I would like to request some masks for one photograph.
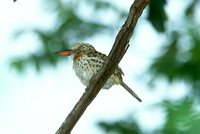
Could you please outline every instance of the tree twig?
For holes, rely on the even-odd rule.
[[[133,4],[131,6],[127,19],[118,34],[115,40],[114,44],[110,53],[109,54],[108,58],[109,59],[104,62],[104,66],[102,68],[91,80],[92,81],[88,87],[87,87],[85,92],[69,114],[60,127],[57,131],[56,134],[69,134],[86,109],[96,96],[107,80],[111,75],[114,71],[117,66],[125,53],[128,47],[130,38],[131,38],[133,31],[138,20],[144,9],[147,5],[149,1],[150,0],[135,0]]]

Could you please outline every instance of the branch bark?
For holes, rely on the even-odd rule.
[[[136,24],[145,7],[146,7],[149,1],[150,0],[135,0],[133,4],[131,5],[129,13],[127,19],[116,37],[114,44],[108,56],[108,60],[106,61],[105,61],[104,65],[100,71],[90,80],[92,81],[90,84],[86,89],[86,91],[81,97],[67,117],[57,131],[56,134],[69,134],[86,109],[96,96],[107,80],[111,75],[112,74],[124,55],[129,45],[129,42],[133,32]]]

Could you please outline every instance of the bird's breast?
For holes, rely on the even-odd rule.
[[[87,86],[88,86],[93,75],[94,75],[102,68],[104,61],[102,58],[96,57],[95,56],[91,57],[85,56],[83,55],[77,58],[73,62],[73,68],[76,74],[82,83],[83,84]],[[111,87],[111,86],[115,84],[119,84],[120,82],[121,76],[119,72],[120,77],[118,76],[114,73],[107,81],[103,87],[103,88],[107,89]]]
[[[74,70],[76,74],[82,83],[87,86],[89,84],[90,80],[94,74],[96,74],[101,68],[103,64],[103,61],[99,62],[97,61],[99,60],[94,57],[90,57],[82,55],[81,57],[76,58],[76,60],[74,60],[73,67]]]

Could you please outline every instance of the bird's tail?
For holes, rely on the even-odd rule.
[[[121,81],[120,85],[125,88],[128,92],[140,102],[142,102],[142,101],[134,91],[130,88],[122,81]]]

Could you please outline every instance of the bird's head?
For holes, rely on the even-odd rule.
[[[80,55],[87,54],[91,53],[96,51],[94,47],[91,45],[87,43],[78,43],[73,46],[75,47],[70,48],[72,49],[58,51],[57,53],[60,55],[65,56],[70,56],[74,59],[75,57],[79,57]]]

